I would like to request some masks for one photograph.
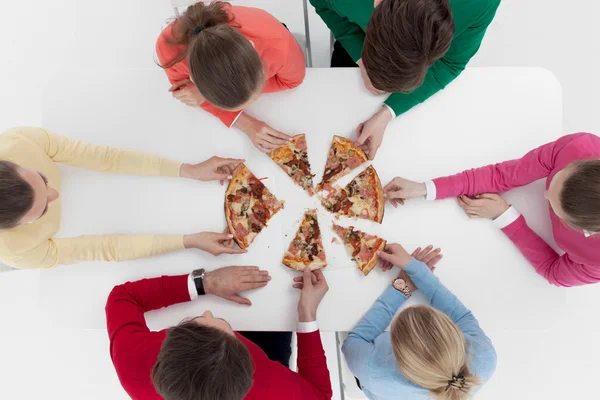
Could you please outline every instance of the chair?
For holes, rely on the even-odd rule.
[[[348,336],[348,332],[336,332],[338,355],[338,363],[340,378],[340,383],[342,390],[342,398],[345,400],[368,400],[368,399],[356,383],[355,377],[349,369],[347,365],[344,357],[341,351],[341,347],[344,341]]]
[[[305,51],[306,63],[306,67],[312,67],[312,52],[311,45],[309,24],[308,15],[308,9],[307,0],[303,0],[303,8],[305,28],[305,32],[304,36],[297,34],[292,33],[296,38],[303,46]],[[210,0],[170,0],[172,6],[174,10],[175,16],[179,17],[181,14],[180,9],[199,2],[210,3]]]

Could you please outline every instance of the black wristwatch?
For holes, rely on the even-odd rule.
[[[205,269],[203,268],[195,270],[192,273],[192,278],[193,278],[196,289],[198,295],[205,295],[206,293],[204,287],[204,285]]]

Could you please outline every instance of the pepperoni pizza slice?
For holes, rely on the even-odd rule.
[[[333,223],[332,228],[335,232],[342,240],[348,252],[356,262],[359,268],[365,276],[376,266],[379,258],[376,253],[385,249],[386,241],[376,236],[365,233],[358,230],[355,230],[353,226],[346,228]]]
[[[278,164],[294,181],[298,185],[305,189],[311,197],[314,194],[313,185],[313,180],[314,174],[311,173],[309,160],[308,160],[306,139],[304,133],[293,137],[289,143],[274,150],[268,154],[274,162]]]
[[[225,194],[225,214],[228,226],[230,231],[233,235],[236,242],[241,248],[247,248],[267,224],[270,219],[285,205],[280,201],[267,189],[263,183],[252,174],[244,164],[240,164],[234,171],[230,182]]]
[[[303,220],[283,259],[283,264],[295,270],[302,271],[308,266],[312,270],[320,269],[327,266],[325,251],[322,242],[321,232],[319,226],[315,209],[306,212]]]
[[[367,161],[367,157],[362,149],[349,139],[338,136],[334,136],[332,142],[328,155],[322,180],[317,186],[316,191],[327,190],[331,190],[331,185],[340,178],[346,175],[351,171]]]
[[[343,189],[338,187],[326,197],[321,198],[323,206],[330,211],[342,215],[370,220],[381,223],[384,215],[384,206],[385,202],[383,189],[379,178],[373,166],[370,166],[357,176]]]

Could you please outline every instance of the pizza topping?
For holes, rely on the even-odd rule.
[[[265,188],[264,184],[254,177],[249,178],[250,189],[252,194],[255,198],[260,199],[262,196]]]
[[[248,235],[248,232],[241,223],[238,223],[235,229],[236,229],[236,233],[239,238],[242,238]]]
[[[361,210],[360,215],[362,218],[366,219],[370,219],[369,209],[365,208]]]
[[[360,253],[359,251],[358,256],[361,260],[365,260],[365,261],[370,259],[372,255],[372,250],[368,248],[365,244],[362,244],[361,248],[360,246]]]
[[[361,164],[361,160],[356,156],[353,156],[347,160],[347,166],[352,169],[356,168]],[[352,151],[351,149],[350,151]]]
[[[321,261],[325,261],[326,259],[326,255],[324,251],[320,251],[322,252],[319,252],[318,256],[317,256]]]
[[[307,143],[305,137],[300,137],[296,142],[296,148],[299,150],[306,151],[307,149]]]
[[[252,210],[253,214],[256,218],[261,224],[266,225],[267,221],[270,217],[271,216],[269,210],[263,205],[259,203],[256,203],[252,208]]]
[[[323,181],[325,182],[329,180],[330,178],[339,173],[343,170],[343,168],[342,164],[338,164],[336,167],[325,171],[325,173],[323,177]]]

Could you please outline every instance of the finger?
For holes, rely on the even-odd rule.
[[[242,283],[255,283],[268,282],[271,280],[271,276],[267,274],[248,274],[241,277],[242,281]]]
[[[396,200],[400,205],[404,205],[405,203],[405,199],[398,199]]]
[[[285,145],[289,144],[289,140],[280,138],[275,136],[269,135],[264,140],[278,147]]]
[[[365,131],[364,128],[364,122],[363,124],[363,128],[358,136],[355,142],[358,146],[360,146],[364,145],[366,141],[371,135],[372,134],[368,131]]]
[[[422,250],[421,250],[417,256],[417,259],[421,261],[429,252],[433,247],[434,246],[430,245],[428,246]]]
[[[262,152],[266,153],[270,151],[270,150],[265,147],[264,147],[262,143],[260,143],[256,145],[257,149]]]
[[[391,190],[386,193],[387,197],[393,199],[403,199],[404,197],[404,195],[403,190],[399,189],[401,190]]]
[[[373,160],[375,157],[379,147],[379,145],[375,145],[372,141],[371,144],[369,147],[368,156],[369,160]]]
[[[321,269],[318,269],[313,271],[313,274],[316,278],[318,282],[324,281],[326,280],[324,275]]]
[[[443,255],[441,254],[439,255],[433,259],[428,263],[427,264],[433,272],[436,269],[435,266],[443,257]]]
[[[356,130],[356,134],[357,138],[360,136],[364,128],[365,124],[364,122],[362,123],[360,123]]]
[[[248,305],[248,306],[252,305],[251,301],[249,299],[242,297],[237,294],[233,294],[235,295],[225,296],[224,297],[225,299],[241,304]]]
[[[313,277],[312,273],[309,267],[306,267],[303,272],[303,281],[304,285],[308,287],[312,287],[313,283],[312,279]]]
[[[220,167],[226,167],[228,168],[231,164],[235,164],[236,165],[245,162],[245,159],[228,158],[224,158],[218,157],[217,160],[217,165]]]
[[[379,257],[379,258],[389,262],[394,265],[393,260],[394,256],[385,252],[386,251],[378,251],[377,254]]]
[[[273,129],[271,129],[267,132],[269,136],[275,137],[283,140],[286,142],[290,142],[288,141],[292,140],[292,137],[280,131]]]
[[[214,176],[215,180],[219,180],[222,183],[227,180],[228,180],[232,179],[232,175],[228,172],[223,172],[221,173],[216,173]]]
[[[281,146],[272,143],[268,140],[267,139],[263,139],[260,144],[265,150],[270,151],[275,149]]]
[[[426,264],[430,264],[428,263],[430,262],[440,254],[441,250],[439,248],[432,251],[425,256],[422,261]]]
[[[303,276],[296,276],[298,277],[294,277],[293,281],[298,283],[302,283],[304,278]]]
[[[482,199],[492,200],[496,200],[501,199],[501,196],[498,195],[493,193],[484,193],[478,196],[478,197]]]
[[[299,283],[297,283],[292,286],[297,289],[303,290],[303,284]]]
[[[415,249],[411,255],[411,257],[416,257],[420,251],[422,249],[419,247],[416,249]]]
[[[247,291],[256,289],[264,287],[268,284],[269,281],[265,281],[261,282],[246,282],[241,284],[240,287],[240,291]]]
[[[178,81],[173,84],[169,89],[169,92],[173,92],[178,90],[178,89],[191,83],[192,83],[190,79],[183,79],[185,80]]]
[[[398,201],[395,199],[391,199],[389,200],[390,202],[394,207],[395,208],[399,207],[398,206]]]

